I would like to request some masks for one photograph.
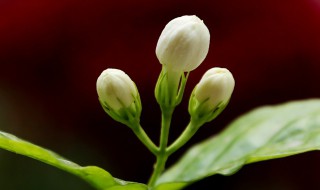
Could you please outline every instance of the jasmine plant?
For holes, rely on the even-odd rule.
[[[146,184],[141,183],[124,181],[114,177],[104,169],[94,166],[83,167],[65,159],[53,152],[30,143],[8,133],[0,132],[0,147],[7,150],[32,158],[56,167],[79,177],[86,181],[98,190],[179,190],[196,181],[215,174],[230,175],[239,170],[243,165],[255,162],[288,156],[320,149],[320,99],[313,99],[289,102],[279,105],[258,108],[240,117],[234,121],[223,131],[219,134],[192,147],[182,157],[177,163],[167,169],[166,162],[172,154],[188,142],[201,126],[212,121],[225,109],[229,102],[235,86],[234,77],[228,69],[217,67],[212,68],[205,72],[200,81],[194,88],[189,98],[188,111],[190,115],[189,123],[181,134],[172,144],[168,144],[168,139],[173,113],[177,105],[181,104],[189,74],[201,64],[208,53],[210,41],[210,33],[204,22],[196,16],[183,16],[174,19],[167,24],[161,34],[156,47],[156,54],[162,68],[154,90],[156,99],[161,110],[160,143],[154,143],[149,137],[140,124],[142,106],[137,86],[125,72],[114,68],[108,68],[101,73],[97,80],[96,86],[99,100],[104,111],[113,119],[129,127],[138,138],[155,157],[155,164],[149,180]]]

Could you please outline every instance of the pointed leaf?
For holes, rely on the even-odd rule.
[[[99,190],[147,190],[147,186],[143,184],[134,183],[130,182],[125,182],[121,180],[114,178],[106,171],[98,167],[94,166],[89,166],[83,167],[65,159],[53,152],[18,138],[15,136],[4,132],[0,132],[0,148],[22,155],[32,158],[66,171],[79,177],[86,181],[94,187]]]
[[[267,106],[256,109],[235,120],[220,134],[193,147],[180,159],[180,161],[163,174],[157,182],[156,190],[178,190],[189,184],[202,178],[216,174],[231,175],[240,169],[243,165],[255,162],[284,157],[309,151],[320,149],[320,99],[312,99],[314,100],[296,101],[274,106]]]

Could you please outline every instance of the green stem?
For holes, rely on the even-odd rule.
[[[165,164],[168,158],[168,155],[166,151],[167,146],[168,142],[169,130],[172,116],[173,110],[174,109],[169,108],[167,109],[162,109],[162,120],[161,131],[160,142],[159,151],[157,155],[157,159],[156,163],[154,167],[154,170],[149,181],[148,185],[151,187],[153,187],[154,186],[156,181],[165,168]]]
[[[155,145],[145,132],[141,126],[142,125],[139,125],[135,127],[132,127],[132,129],[135,134],[144,145],[155,155],[157,155],[159,151],[158,147]]]
[[[186,128],[183,132],[179,137],[179,138],[174,141],[169,147],[167,150],[167,154],[168,156],[175,152],[176,151],[188,142],[191,138],[197,131],[199,128],[199,124],[195,124],[194,122],[190,121],[190,122]]]
[[[157,155],[157,159],[154,170],[148,184],[149,187],[154,187],[156,181],[165,168],[165,164],[168,158],[169,157],[165,154],[163,154],[158,156]]]

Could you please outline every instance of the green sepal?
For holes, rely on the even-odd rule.
[[[117,110],[112,109],[107,103],[100,100],[99,101],[102,107],[107,114],[116,121],[117,121],[130,127],[135,126],[140,123],[140,119],[141,113],[142,108],[139,93],[136,98],[135,96],[134,102],[128,107],[124,107]]]
[[[179,104],[180,104],[182,99],[189,73],[188,72],[186,76],[184,72],[178,72],[170,71],[165,67],[163,67],[157,81],[155,89],[155,96],[158,103],[162,109],[163,110],[171,109],[175,107]]]
[[[182,73],[180,81],[180,85],[178,93],[176,97],[176,106],[180,104],[182,100],[184,92],[188,77],[189,77],[190,72],[189,71],[186,75],[183,73]]]
[[[201,126],[205,123],[210,122],[214,119],[225,109],[228,104],[230,100],[230,99],[226,102],[221,102],[215,107],[209,110],[207,108],[206,104],[209,99],[203,100],[205,101],[200,102],[196,99],[194,93],[194,89],[189,100],[189,103],[188,110],[191,117],[191,121],[197,124],[194,126]]]

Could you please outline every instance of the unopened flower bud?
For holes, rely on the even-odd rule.
[[[103,71],[97,80],[96,86],[99,99],[100,102],[105,111],[114,119],[118,121],[126,124],[130,123],[132,119],[135,120],[140,118],[141,108],[141,104],[139,94],[135,84],[134,83],[127,74],[122,71],[117,69],[112,69],[110,68]]]
[[[228,103],[231,97],[232,93],[234,89],[235,83],[233,76],[230,71],[224,68],[217,68],[217,67],[209,70],[204,74],[200,81],[196,86],[192,93],[189,104],[189,111],[191,116],[195,119],[204,119],[204,122],[208,122],[215,118],[219,114],[221,113]]]
[[[156,53],[157,57],[162,65],[166,67],[168,70],[188,72],[193,70],[201,64],[205,58],[208,52],[210,40],[210,34],[208,29],[204,23],[197,16],[193,15],[194,16],[183,16],[176,18],[172,20],[167,24],[162,32],[158,41],[156,49]]]

